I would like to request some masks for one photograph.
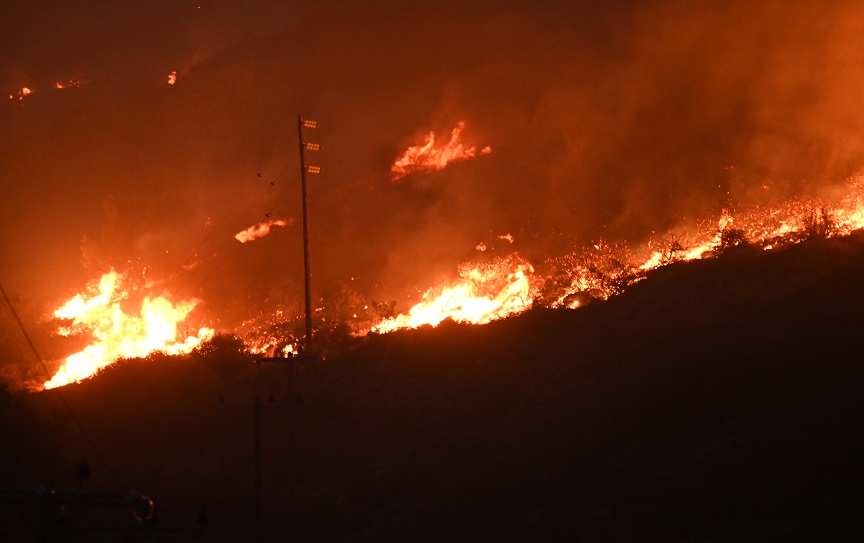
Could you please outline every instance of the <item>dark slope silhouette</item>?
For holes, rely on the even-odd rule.
[[[154,499],[163,526],[187,525],[202,507],[210,519],[206,534],[213,541],[251,540],[254,533],[254,395],[261,395],[262,527],[265,541],[512,541],[564,539],[570,541],[678,541],[853,540],[864,534],[859,504],[864,502],[860,392],[864,389],[861,309],[864,302],[864,235],[840,239],[817,239],[771,252],[737,246],[719,258],[663,267],[619,297],[575,311],[535,309],[513,319],[476,327],[452,324],[359,339],[322,364],[298,363],[289,383],[285,368],[252,365],[234,340],[220,337],[204,352],[182,358],[160,357],[122,362],[89,381],[62,390],[102,458],[97,458],[50,392],[4,402],[4,432],[16,432],[5,454],[27,459],[18,471],[4,458],[4,488],[52,481],[73,491],[71,465],[87,457],[94,473],[86,488],[96,492],[140,490]],[[92,513],[75,522],[98,524]]]

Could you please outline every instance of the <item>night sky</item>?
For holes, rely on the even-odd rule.
[[[863,165],[864,11],[859,2],[470,2],[391,2],[163,1],[134,3],[91,1],[3,3],[0,9],[0,214],[0,278],[30,324],[112,266],[140,277],[151,291],[203,299],[199,320],[229,329],[250,313],[280,304],[302,305],[302,258],[296,114],[321,123],[306,136],[324,149],[308,158],[324,172],[310,178],[311,251],[314,295],[348,284],[371,299],[394,300],[405,311],[421,291],[454,274],[458,263],[480,257],[474,246],[483,241],[498,255],[515,249],[535,263],[601,237],[639,242],[693,220],[711,218],[733,203],[770,203],[793,195],[830,197]],[[389,167],[407,146],[419,143],[431,129],[443,139],[460,120],[466,145],[492,146],[493,152],[431,174],[416,174],[392,183]],[[297,222],[253,243],[239,245],[233,234],[264,219],[266,213]],[[512,246],[497,239],[508,232],[517,240]]]

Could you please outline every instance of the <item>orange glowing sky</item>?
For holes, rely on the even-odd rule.
[[[253,243],[237,244],[235,234],[272,218],[300,217],[296,113],[320,122],[309,140],[323,145],[313,161],[324,172],[309,181],[311,255],[316,299],[350,286],[370,299],[396,301],[403,312],[417,303],[428,288],[458,279],[458,265],[476,257],[480,245],[488,262],[515,252],[534,264],[602,239],[626,239],[636,246],[679,226],[717,218],[725,208],[774,205],[792,198],[840,199],[849,178],[864,169],[863,67],[857,46],[864,31],[864,8],[852,3],[726,2],[712,5],[634,0],[605,3],[443,2],[428,5],[392,1],[318,6],[307,2],[148,2],[131,11],[117,3],[3,3],[0,20],[10,22],[0,35],[1,212],[0,280],[29,310],[31,324],[112,267],[146,275],[155,292],[166,288],[180,299],[201,299],[201,317],[229,326],[246,320],[248,313],[302,301],[301,228],[274,228]],[[415,170],[392,182],[392,166],[431,132],[443,147],[461,121],[460,148],[479,155],[435,171]],[[512,243],[497,236],[510,232]]]

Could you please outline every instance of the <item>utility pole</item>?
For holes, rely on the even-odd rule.
[[[298,130],[300,158],[302,202],[303,244],[304,266],[305,301],[305,333],[304,354],[311,354],[312,318],[310,278],[309,247],[307,201],[306,173],[318,174],[322,170],[317,166],[307,166],[305,160],[305,151],[318,151],[322,147],[316,143],[308,143],[304,141],[303,128],[317,128],[317,121],[305,120],[298,113]]]
[[[268,363],[288,364],[287,394],[288,400],[288,454],[285,462],[289,468],[288,473],[289,489],[288,510],[290,514],[293,503],[293,479],[290,467],[294,459],[294,399],[293,395],[294,379],[294,363],[306,361],[322,361],[323,357],[312,354],[312,313],[310,279],[308,212],[308,196],[306,180],[306,174],[318,174],[321,170],[319,166],[307,166],[305,155],[306,151],[320,151],[321,145],[317,143],[305,142],[303,132],[303,128],[317,128],[317,121],[305,120],[298,113],[297,119],[300,156],[302,204],[305,316],[305,341],[301,352],[297,356],[279,357],[264,357],[256,360],[257,365]],[[261,411],[261,400],[259,392],[255,397],[254,410],[254,476],[254,500],[253,509],[256,534],[255,541],[260,543],[262,539],[262,478]]]
[[[253,440],[254,444],[254,499],[253,510],[255,530],[255,543],[262,543],[262,471],[261,467],[262,463],[261,454],[261,402],[260,393],[256,393],[254,403],[254,436]]]
[[[262,438],[263,422],[262,418],[265,411],[289,411],[289,447],[293,441],[293,420],[290,412],[292,407],[290,403],[286,405],[276,405],[274,396],[270,394],[265,405],[262,400],[262,390],[257,390],[251,404],[247,403],[226,404],[224,399],[220,395],[218,402],[222,411],[229,412],[239,411],[248,412],[251,408],[253,416],[253,481],[252,518],[254,534],[253,543],[262,543],[265,534],[264,527],[263,506],[264,502],[263,451]],[[286,358],[281,359],[271,358],[269,359],[259,359],[255,364],[260,366],[263,362],[284,361],[291,361]],[[290,499],[285,510],[285,519],[293,512]],[[293,461],[293,446],[287,458],[285,462]],[[292,482],[289,474],[289,490]],[[260,389],[260,383],[255,387]]]

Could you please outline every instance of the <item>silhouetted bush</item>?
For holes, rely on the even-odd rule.
[[[240,380],[252,371],[255,355],[248,352],[242,340],[231,334],[217,334],[213,339],[201,345],[194,351],[193,356],[200,359],[208,369],[212,371],[219,379],[227,382]]]
[[[322,297],[323,311],[316,311],[314,316],[316,321],[314,327],[319,334],[339,327],[344,326],[354,333],[367,329],[381,319],[375,317],[374,313],[379,309],[375,303],[369,304],[363,296],[351,285],[344,283],[337,289],[328,289],[323,292]]]
[[[640,273],[626,244],[622,242],[609,242],[601,240],[594,244],[558,258],[552,261],[554,268],[543,287],[540,298],[554,305],[556,301],[571,298],[576,294],[584,293],[593,298],[604,299],[621,293],[639,278]]]
[[[720,241],[716,250],[720,255],[735,247],[748,245],[749,242],[745,230],[729,227],[720,231]]]

